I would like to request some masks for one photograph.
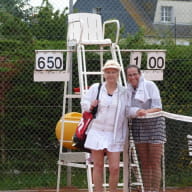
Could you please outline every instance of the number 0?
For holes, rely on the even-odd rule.
[[[164,67],[165,64],[164,59],[163,57],[156,57],[158,58],[154,57],[150,57],[149,60],[149,68],[153,68],[152,69],[156,68],[160,69]]]
[[[149,67],[151,68],[155,68],[156,66],[156,58],[154,57],[150,57],[149,62]]]
[[[55,60],[55,67],[56,69],[60,69],[62,66],[62,61],[60,57],[56,57]]]
[[[163,68],[165,63],[164,60],[164,58],[162,57],[158,57],[157,60],[157,67],[159,68]]]

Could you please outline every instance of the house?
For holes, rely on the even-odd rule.
[[[174,38],[177,44],[182,44],[186,45],[189,44],[189,41],[192,36],[192,0],[158,0],[158,1],[154,18],[154,29],[158,32],[161,37],[169,35],[170,36]]]
[[[86,12],[97,13],[102,15],[103,21],[110,19],[119,19],[120,23],[125,29],[125,37],[127,34],[133,34],[138,31],[141,27],[145,29],[145,37],[149,39],[149,41],[154,42],[154,38],[160,37],[161,38],[170,37],[175,39],[176,43],[181,44],[189,44],[189,40],[192,36],[192,0],[77,0],[73,7],[79,12]]]

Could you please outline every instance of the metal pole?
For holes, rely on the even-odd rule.
[[[175,46],[176,44],[176,36],[177,38],[176,31],[177,33],[176,24],[176,16],[175,19]]]
[[[69,13],[73,13],[73,0],[70,0],[69,3]]]
[[[72,94],[72,83],[73,85],[72,81],[73,83],[72,78],[72,52],[71,52],[67,55],[69,55],[69,60],[66,62],[70,62],[68,64],[69,68],[70,76],[71,77],[69,82],[68,85],[68,94]],[[68,100],[68,112],[72,112],[72,100],[70,97]],[[69,3],[69,14],[73,12],[73,0],[70,0]],[[66,48],[69,49],[69,47]],[[70,49],[71,51],[71,48]]]
[[[67,53],[68,56],[69,54],[69,58],[67,62],[69,62],[68,64],[69,68],[70,76],[71,77],[69,82],[68,85],[68,94],[72,94],[72,52],[68,53],[70,54]],[[67,186],[71,186],[72,180],[72,172],[71,167],[67,166]],[[72,112],[72,99],[70,98],[68,98],[68,112]],[[73,0],[70,0],[69,3],[69,14],[72,13],[73,13]],[[71,152],[71,150],[69,149],[66,151]],[[69,47],[66,48],[69,49]]]

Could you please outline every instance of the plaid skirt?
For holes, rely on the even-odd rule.
[[[155,144],[164,143],[166,142],[166,134],[165,127],[166,129],[165,118],[163,117],[156,117],[154,118],[135,118],[131,120],[131,123],[129,123],[129,127],[133,137],[135,143],[151,143]]]

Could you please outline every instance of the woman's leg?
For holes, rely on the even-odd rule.
[[[119,169],[120,157],[120,152],[111,152],[107,151],[108,160],[109,166],[109,170],[110,174],[109,179],[109,184],[110,192],[116,192],[117,190],[117,185],[119,181],[119,171],[120,167]]]
[[[148,143],[143,143],[139,144],[136,144],[136,147],[139,158],[141,165],[142,178],[144,187],[145,192],[146,191],[151,191],[151,182],[152,176],[151,163],[149,158],[149,154]]]
[[[151,162],[152,174],[152,182],[151,180],[152,186],[152,191],[156,191],[158,192],[160,191],[161,175],[161,160],[162,156],[163,144],[149,144],[149,161]]]
[[[104,158],[104,151],[102,150],[93,150],[91,151],[94,164],[93,171],[93,182],[95,186],[95,192],[102,192],[103,190],[102,183],[103,185],[103,174]]]

